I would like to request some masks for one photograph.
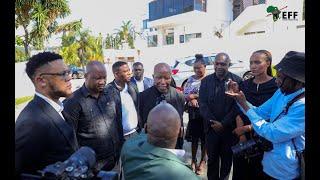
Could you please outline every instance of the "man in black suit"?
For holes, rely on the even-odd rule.
[[[16,176],[20,176],[21,173],[26,173],[37,174],[37,170],[41,170],[50,164],[52,164],[58,161],[64,161],[78,149],[78,145],[76,140],[75,133],[71,125],[66,122],[62,114],[63,106],[59,99],[61,97],[66,97],[72,94],[71,85],[71,73],[67,66],[64,63],[61,56],[57,54],[49,52],[43,52],[31,57],[26,65],[26,72],[33,83],[35,87],[35,94],[34,98],[23,110],[18,117],[15,126],[15,172]]]
[[[171,74],[171,69],[169,65],[165,63],[160,63],[156,65],[155,64],[153,77],[154,79],[154,86],[144,91],[139,94],[139,107],[140,123],[139,121],[140,127],[143,127],[147,120],[148,115],[152,108],[156,106],[161,100],[165,100],[174,107],[178,112],[180,116],[181,127],[178,139],[177,140],[176,149],[182,149],[183,145],[183,118],[184,106],[185,102],[184,95],[180,92],[178,92],[175,88],[170,85],[172,79]]]
[[[153,79],[146,77],[143,76],[144,72],[143,64],[140,62],[135,62],[133,65],[133,78],[132,76],[130,81],[132,82],[132,83],[137,92],[141,92],[147,89],[152,86],[153,86]]]
[[[228,71],[230,64],[230,57],[225,53],[218,53],[215,58],[214,65],[214,73],[205,77],[201,82],[199,93],[199,100],[200,112],[204,120],[204,129],[206,137],[206,142],[208,158],[208,168],[207,172],[208,180],[224,179],[228,179],[232,163],[232,154],[231,147],[234,140],[233,138],[232,131],[234,127],[235,118],[237,114],[238,110],[234,99],[225,95],[225,88],[226,82],[230,79],[239,83],[241,82],[241,78],[234,74]],[[219,160],[221,160],[221,165],[219,165]]]

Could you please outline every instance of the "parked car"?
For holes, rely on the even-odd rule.
[[[84,69],[78,67],[73,65],[70,65],[69,68],[71,70],[72,74],[72,78],[75,79],[80,79],[84,78],[85,71],[84,70]]]
[[[183,87],[184,84],[190,76],[194,74],[193,67],[193,65],[195,61],[195,57],[193,56],[189,56],[181,59],[177,59],[172,67],[172,76],[176,83],[177,87]],[[250,73],[249,65],[241,61],[240,60],[236,61],[231,60],[231,66],[229,67],[229,71],[243,78],[251,74]],[[206,64],[207,75],[212,74],[214,71],[214,62],[216,54],[217,53],[212,53],[214,54],[204,55],[203,57]]]

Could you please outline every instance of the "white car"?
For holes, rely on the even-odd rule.
[[[195,61],[195,56],[189,56],[184,58],[176,60],[174,65],[170,68],[172,68],[172,76],[176,83],[177,87],[183,87],[184,84],[190,76],[194,75],[193,65]],[[229,71],[243,78],[250,75],[250,72],[249,65],[241,61],[232,61],[231,59],[231,66],[229,67]],[[204,60],[206,64],[206,70],[207,75],[212,74],[214,71],[214,67],[213,63],[215,59],[216,53],[212,54],[206,55],[203,55]]]

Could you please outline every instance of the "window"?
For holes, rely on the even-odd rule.
[[[144,19],[146,20],[143,20],[143,29],[148,29],[147,25],[148,21],[148,19]]]
[[[185,42],[189,42],[192,38],[201,38],[201,33],[194,33],[190,34],[186,34],[185,37]]]
[[[206,12],[206,1],[208,0],[195,0],[194,5],[194,10],[202,11]]]
[[[179,37],[179,41],[180,43],[184,43],[184,35],[180,35]]]
[[[153,36],[148,36],[148,47],[157,47],[157,35],[151,35]]]
[[[194,0],[184,0],[183,7],[183,12],[188,12],[194,10]]]
[[[166,35],[166,45],[174,44],[174,33],[168,33],[168,35]]]

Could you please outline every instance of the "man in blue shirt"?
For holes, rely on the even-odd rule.
[[[236,99],[239,105],[249,118],[252,123],[252,128],[261,136],[272,142],[274,149],[268,152],[264,152],[264,156],[262,162],[264,172],[267,179],[298,179],[300,175],[299,172],[299,163],[296,151],[304,150],[305,146],[305,99],[303,95],[289,107],[286,113],[283,111],[287,104],[296,97],[301,95],[305,91],[304,87],[305,81],[305,53],[290,51],[285,56],[275,67],[277,71],[277,83],[279,88],[271,98],[259,107],[255,107],[246,101],[244,94],[238,90],[238,86],[235,82],[231,82],[228,94]]]

